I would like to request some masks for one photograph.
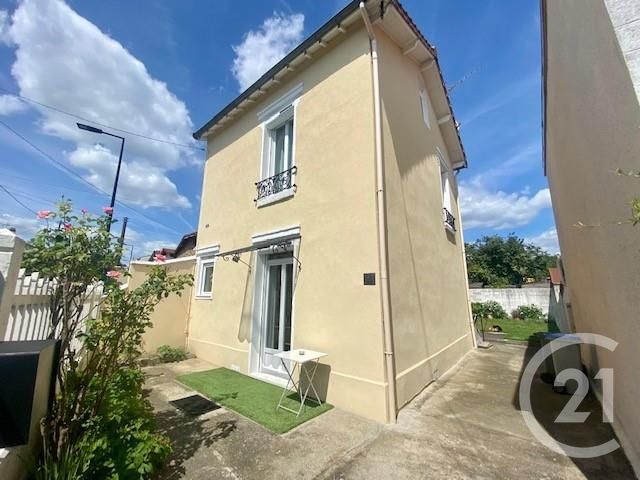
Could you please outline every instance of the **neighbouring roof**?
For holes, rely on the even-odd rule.
[[[175,249],[167,248],[162,247],[164,248],[154,250],[149,256],[149,261],[153,261],[155,256],[158,255],[162,255],[168,258],[174,258],[175,256]]]
[[[555,267],[551,267],[550,269],[549,267],[549,273],[550,283],[553,285],[561,285],[564,283],[562,277],[562,273],[560,269],[560,268]]]
[[[195,231],[184,235],[178,244],[175,250],[175,257],[179,257],[184,252],[188,250],[194,250],[197,240],[197,231]]]
[[[197,238],[197,232],[192,232],[184,235],[181,239],[176,248],[170,248],[164,247],[160,249],[157,249],[152,252],[149,257],[149,261],[153,261],[156,254],[160,254],[165,256],[168,258],[178,258],[186,251],[194,249],[196,244]]]
[[[348,24],[358,21],[360,0],[352,0],[333,17],[307,38],[231,102],[214,116],[193,134],[194,139],[200,140],[217,128],[229,121],[241,110],[247,105],[253,103],[255,99],[262,95],[271,87],[280,83],[280,79],[297,66],[312,57],[311,53],[326,46],[326,43],[344,31]],[[375,2],[371,0],[364,0],[371,16],[374,11],[379,20],[382,11],[386,11],[390,5],[395,9],[415,38],[415,43],[404,49],[406,54],[410,53],[414,60],[423,66],[423,70],[430,68],[430,64],[434,64],[440,84],[437,92],[448,110],[447,115],[451,115],[450,127],[443,125],[444,129],[449,129],[448,134],[442,133],[448,146],[455,140],[456,145],[460,158],[452,159],[455,168],[463,168],[467,166],[467,161],[450,100],[438,61],[436,50],[426,39],[398,0],[384,0],[380,2]],[[404,35],[399,35],[397,39],[401,39]]]

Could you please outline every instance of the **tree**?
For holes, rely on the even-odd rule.
[[[496,235],[483,237],[470,244],[466,244],[466,256],[469,281],[495,287],[502,287],[510,285],[520,285],[530,278],[539,281],[547,278],[549,267],[555,266],[556,258],[535,245],[526,243],[520,238],[510,233],[506,238]]]

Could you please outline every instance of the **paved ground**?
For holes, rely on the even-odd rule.
[[[335,480],[368,479],[492,479],[496,478],[557,479],[616,479],[635,478],[624,455],[620,450],[598,459],[574,460],[555,453],[538,443],[527,428],[518,409],[517,390],[523,363],[529,352],[522,346],[498,345],[491,349],[472,352],[455,371],[428,388],[400,413],[397,425],[384,426],[335,409],[282,436],[274,435],[252,422],[224,409],[195,418],[185,417],[166,402],[193,393],[172,381],[178,373],[208,369],[212,366],[196,359],[168,366],[151,367],[147,369],[151,400],[157,410],[160,424],[173,440],[174,454],[170,464],[159,478],[166,479],[318,479]],[[613,436],[610,426],[602,423],[598,403],[588,397],[578,410],[594,411],[585,425],[565,425],[560,428],[552,423],[569,397],[552,393],[548,385],[537,380],[533,389],[533,405],[539,420],[558,440],[582,446],[595,445],[607,440]]]

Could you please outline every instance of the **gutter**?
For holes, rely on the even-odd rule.
[[[385,377],[388,383],[387,394],[387,423],[395,423],[397,410],[395,369],[391,320],[389,282],[388,273],[388,250],[386,234],[387,230],[387,221],[385,203],[385,187],[384,164],[382,141],[381,101],[380,95],[377,42],[374,30],[365,6],[364,2],[360,2],[359,6],[370,40],[372,77],[374,98],[375,148],[376,174],[376,193],[378,224],[378,242],[380,277],[382,317],[383,331]]]
[[[547,134],[546,125],[547,103],[547,81],[548,59],[547,28],[547,0],[540,0],[540,17],[541,39],[541,75],[542,79],[541,84],[541,110],[542,150],[543,174],[547,177]]]

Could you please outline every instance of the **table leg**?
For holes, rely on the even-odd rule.
[[[295,391],[300,397],[300,389],[299,382],[296,383],[294,379],[296,368],[298,364],[294,362],[294,365],[291,371],[288,369],[286,364],[282,358],[281,362],[288,376],[287,385],[284,387],[276,409],[281,408],[291,412],[296,414],[296,412],[281,404],[286,394]],[[293,388],[289,388],[290,383]]]
[[[315,393],[315,398],[310,400],[312,400],[319,405],[323,405],[316,390],[313,384],[313,380],[317,369],[319,364],[318,360],[314,361],[313,369],[310,376],[307,369],[305,368],[307,364],[303,364],[300,368],[301,372],[300,373],[304,372],[308,383],[305,390],[303,395],[300,396],[301,404],[298,412],[296,416],[299,416],[305,404],[310,388]],[[300,384],[300,382],[297,383]]]

